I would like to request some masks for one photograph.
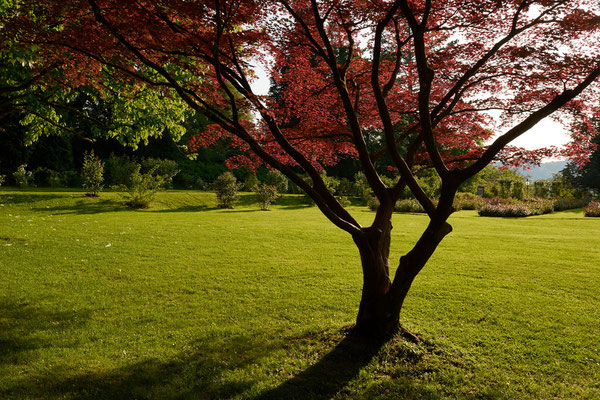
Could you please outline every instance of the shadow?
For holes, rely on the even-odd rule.
[[[174,355],[167,360],[150,357],[118,368],[106,371],[99,371],[97,366],[93,367],[93,372],[81,372],[81,365],[77,372],[58,366],[37,376],[27,376],[23,377],[4,390],[0,390],[0,398],[93,399],[220,399],[238,397],[259,383],[257,378],[243,373],[260,359],[268,356],[270,352],[280,347],[283,343],[273,343],[247,336],[227,337],[225,342],[212,338],[190,343],[185,347],[189,350]]]
[[[302,372],[273,389],[259,395],[253,400],[274,400],[281,399],[292,400],[296,399],[301,400],[310,399],[314,400],[329,399],[342,390],[352,380],[356,377],[359,373],[379,352],[385,342],[366,342],[351,336],[347,336],[341,341],[334,348],[315,364]]]
[[[81,311],[72,310],[64,311],[47,310],[26,302],[18,303],[10,303],[3,300],[0,304],[0,365],[8,365],[27,362],[27,352],[38,349],[55,347],[53,343],[46,338],[57,332],[80,327],[89,321],[90,312],[85,310]],[[68,340],[61,342],[61,347],[74,347],[78,344],[74,339],[72,344]]]
[[[83,360],[73,360],[64,365],[57,365],[53,368],[44,368],[36,374],[15,375],[0,390],[0,398],[91,399],[247,399],[260,400],[279,399],[318,400],[327,399],[355,391],[353,382],[373,359],[379,365],[401,364],[407,368],[427,372],[420,364],[421,353],[410,350],[402,340],[394,337],[382,350],[383,343],[364,342],[351,337],[345,337],[340,341],[342,332],[309,332],[298,337],[279,337],[275,339],[253,335],[208,337],[186,344],[180,352],[170,356],[152,357],[151,353],[140,359],[117,361],[122,366],[108,370],[93,361],[90,365]],[[5,363],[17,365],[28,361],[20,358],[16,352],[43,347],[50,347],[49,343],[32,340],[33,334],[25,334],[25,339],[17,337],[30,328],[35,332],[39,325],[58,323],[50,329],[65,329],[73,318],[69,313],[45,313],[41,310],[33,311],[28,306],[22,307],[16,306],[11,313],[17,320],[9,330],[12,334],[1,343]],[[406,393],[408,398],[429,398],[415,380],[414,374],[402,372],[393,378],[398,385],[389,386],[392,382],[375,381],[373,387],[362,388],[368,392],[373,389],[373,398],[381,398],[382,390],[390,389],[392,394]],[[271,389],[264,389],[265,378],[279,381],[289,375],[288,368],[294,368],[294,354],[316,351],[318,355],[326,349],[332,349],[316,363]],[[271,365],[272,353],[278,353],[278,363]],[[289,358],[281,359],[282,349]],[[160,355],[164,349],[155,349]],[[367,368],[366,373],[374,373]],[[15,316],[24,312],[22,317]]]
[[[121,202],[110,199],[96,199],[84,197],[73,203],[48,207],[35,207],[31,209],[35,211],[49,212],[56,215],[75,214],[94,214],[110,212],[132,210],[127,207]]]
[[[22,193],[12,192],[6,193],[0,192],[0,203],[11,204],[16,204],[33,203],[41,201],[45,201],[59,199],[63,199],[71,196],[52,193],[46,194],[30,193],[32,192]]]
[[[189,212],[199,212],[213,210],[217,209],[217,207],[210,207],[205,205],[201,205],[193,206],[191,205],[181,206],[181,207],[165,209],[153,210],[142,210],[142,211],[154,213],[166,213]],[[130,208],[131,211],[136,209]]]

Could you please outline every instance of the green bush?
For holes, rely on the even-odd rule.
[[[92,197],[98,197],[100,191],[102,187],[104,163],[99,158],[94,155],[93,149],[91,152],[84,152],[84,161],[82,166],[81,175],[86,191],[86,195]]]
[[[15,172],[13,173],[13,177],[17,185],[22,188],[25,188],[30,186],[32,182],[32,172],[26,170],[27,165],[25,164],[19,166]]]
[[[337,191],[338,195],[343,196],[351,196],[354,194],[353,191],[353,186],[352,182],[348,179],[346,178],[342,178],[338,186]]]
[[[370,195],[366,201],[366,204],[369,208],[370,210],[375,211],[379,208],[380,204],[380,203],[377,197],[371,196]]]
[[[580,208],[585,207],[589,200],[583,199],[576,199],[570,198],[566,199],[562,198],[554,200],[553,206],[555,211],[560,211]]]
[[[338,201],[343,207],[347,207],[351,205],[351,203],[347,196],[340,196],[339,198],[338,196]]]
[[[584,211],[586,217],[600,217],[600,201],[592,201],[586,206]]]
[[[158,175],[156,173],[157,166],[144,173],[141,173],[141,165],[136,164],[135,168],[129,179],[129,186],[121,185],[117,187],[128,192],[125,196],[127,206],[134,208],[148,208],[158,191],[162,189],[166,183],[166,176]]]
[[[1,187],[4,182],[6,178],[6,175],[0,175],[0,185]]]
[[[173,178],[179,173],[178,166],[177,162],[172,160],[166,159],[162,159],[149,158],[141,160],[142,172],[147,173],[153,170],[152,175],[156,176],[160,176],[163,178],[164,182],[162,186],[164,187],[172,184]]]
[[[210,184],[206,182],[200,177],[196,179],[195,186],[196,189],[206,191],[206,190],[210,190]]]
[[[288,178],[284,174],[277,170],[272,170],[267,173],[265,180],[265,184],[269,186],[274,186],[279,193],[287,193],[288,189]]]
[[[255,193],[256,197],[261,209],[265,211],[269,209],[270,204],[278,197],[278,192],[276,187],[262,183],[255,186]]]
[[[243,186],[243,190],[249,192],[255,191],[256,188],[260,183],[258,179],[255,174],[250,174],[248,176],[244,182]],[[288,187],[287,181],[287,177],[286,180],[286,187]]]
[[[454,210],[476,210],[484,205],[485,201],[481,197],[471,193],[457,193],[453,203]]]
[[[107,173],[109,177],[109,181],[112,186],[119,186],[123,185],[127,187],[131,187],[131,178],[136,170],[139,173],[141,169],[137,168],[137,163],[133,161],[126,155],[118,156],[111,154],[106,164]]]
[[[515,181],[512,185],[512,190],[511,197],[519,200],[523,200],[524,198],[524,188],[525,184],[523,182],[519,181]]]
[[[364,173],[362,172],[357,172],[354,177],[354,185],[353,192],[354,196],[360,197],[365,204],[372,198],[373,194],[370,186]]]
[[[421,213],[425,213],[425,210],[421,204],[415,199],[404,199],[406,200],[401,200],[397,202],[394,208],[395,212]]]
[[[227,171],[219,176],[215,181],[214,186],[216,192],[217,198],[217,206],[220,208],[233,208],[233,204],[239,199],[238,191],[241,185],[238,184],[236,179],[232,172]]]

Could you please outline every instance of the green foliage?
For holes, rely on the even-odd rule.
[[[561,211],[573,209],[581,208],[585,207],[588,203],[588,199],[559,198],[561,199],[556,199],[553,203],[554,211]]]
[[[288,178],[284,174],[277,170],[270,170],[267,174],[264,182],[266,185],[275,187],[279,193],[287,193],[288,189]]]
[[[454,210],[476,210],[484,205],[484,201],[481,197],[476,195],[472,193],[465,192],[463,193],[457,193],[453,203]]]
[[[351,203],[347,196],[341,196],[337,199],[338,201],[342,207],[347,207],[351,205]]]
[[[233,208],[234,203],[239,199],[238,191],[241,187],[241,185],[237,183],[237,180],[233,174],[229,170],[218,177],[214,183],[214,188],[216,192],[217,198],[217,206],[220,208]]]
[[[320,176],[324,183],[327,190],[334,194],[335,194],[340,184],[340,180],[334,177],[330,176],[328,176],[324,170],[320,172]]]
[[[278,196],[277,187],[262,183],[255,186],[255,194],[258,202],[262,210],[268,210],[270,205]]]
[[[394,210],[401,213],[425,213],[423,206],[415,199],[407,199],[403,200],[399,200],[396,204]]]
[[[600,201],[592,201],[586,206],[584,211],[586,217],[600,217]]]
[[[1,175],[0,173],[0,185],[1,187],[4,182],[6,178],[6,175]]]
[[[92,149],[91,152],[84,153],[84,160],[81,171],[81,176],[88,196],[93,197],[97,197],[102,187],[104,163],[99,158],[94,155],[94,151]]]
[[[549,197],[550,192],[546,181],[540,180],[534,182],[534,191],[533,195],[536,197],[541,198],[545,198]]]
[[[523,200],[525,196],[524,190],[525,184],[521,181],[517,181],[513,182],[512,187],[511,197],[516,199],[519,200]]]
[[[32,172],[26,170],[27,165],[25,164],[19,166],[17,170],[13,173],[13,178],[18,187],[24,188],[28,187],[31,185],[32,177]]]
[[[142,172],[147,173],[151,171],[151,175],[161,176],[164,181],[162,186],[167,186],[171,184],[174,177],[179,173],[177,161],[166,159],[149,158],[141,159]]]
[[[373,195],[372,191],[365,175],[362,171],[358,171],[354,177],[354,185],[353,194],[361,199],[365,205],[366,204],[369,203],[370,199],[372,199]]]
[[[353,183],[347,178],[342,178],[337,189],[337,193],[341,196],[353,196],[354,194],[353,187]]]
[[[128,187],[131,185],[131,178],[137,168],[135,163],[127,155],[117,156],[113,152],[106,162],[107,173],[109,177],[109,181],[112,186],[120,186],[122,185]]]
[[[151,203],[154,199],[157,192],[163,188],[167,181],[168,176],[158,175],[157,172],[158,166],[156,165],[148,171],[144,173],[140,172],[142,165],[136,164],[135,168],[129,179],[129,186],[121,186],[121,188],[127,190],[127,194],[124,196],[126,200],[125,204],[130,207],[135,208],[148,208]]]
[[[251,192],[255,190],[255,189],[259,184],[260,183],[258,179],[254,173],[251,174],[250,173],[244,182],[243,187],[243,191]],[[287,184],[287,179],[286,181],[286,186]]]
[[[379,200],[378,198],[374,196],[371,196],[367,199],[366,204],[367,206],[370,210],[375,211],[379,208],[380,204]]]

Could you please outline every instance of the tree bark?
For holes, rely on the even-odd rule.
[[[415,278],[427,262],[441,241],[453,228],[443,219],[433,219],[411,251],[401,258],[393,282],[390,279],[389,256],[391,227],[391,222],[382,229],[366,228],[363,236],[354,238],[360,253],[363,272],[363,290],[355,327],[353,333],[359,336],[370,338],[376,340],[384,340],[397,333],[400,329],[399,317],[404,301]]]

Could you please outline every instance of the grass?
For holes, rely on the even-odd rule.
[[[267,212],[258,211],[251,194],[242,195],[241,205],[233,210],[216,210],[213,194],[187,191],[160,193],[152,208],[140,211],[125,208],[116,193],[102,193],[99,199],[86,198],[84,192],[0,189],[0,399],[417,399],[600,399],[600,246],[600,221],[583,217],[582,209],[517,220],[479,217],[475,211],[459,211],[450,219],[455,231],[448,236],[414,284],[402,313],[403,324],[425,341],[417,345],[396,338],[381,348],[358,348],[343,335],[354,319],[360,296],[361,275],[357,252],[350,237],[327,221],[316,208],[302,205],[300,196],[284,196]],[[428,222],[425,215],[399,214],[394,216],[392,260],[397,260],[411,245]],[[368,223],[374,213],[355,205],[350,209],[361,222]]]

